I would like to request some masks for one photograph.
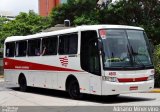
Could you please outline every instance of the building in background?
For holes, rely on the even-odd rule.
[[[39,0],[39,14],[42,16],[48,16],[53,8],[62,3],[66,3],[68,1],[66,0]]]
[[[15,17],[11,11],[1,11],[0,9],[0,17],[4,17],[8,19],[13,20],[15,19]]]

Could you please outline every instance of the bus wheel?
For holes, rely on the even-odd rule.
[[[75,80],[71,80],[71,82],[69,84],[68,88],[68,92],[71,98],[76,99],[81,99],[82,97],[82,93],[81,95],[80,90],[78,82]]]
[[[27,84],[25,76],[21,75],[23,76],[20,76],[19,81],[20,91],[25,92],[27,89]]]

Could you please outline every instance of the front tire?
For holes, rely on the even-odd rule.
[[[20,91],[24,92],[27,91],[27,82],[25,77],[23,75],[21,78],[20,76],[19,83]]]
[[[71,82],[69,84],[68,88],[68,92],[71,98],[76,99],[80,99],[84,96],[80,93],[80,90],[78,82],[75,80],[71,80]]]

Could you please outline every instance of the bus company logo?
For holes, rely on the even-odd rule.
[[[62,65],[62,66],[67,67],[68,63],[68,57],[66,56],[62,57],[59,58]]]
[[[112,76],[116,76],[117,73],[115,72],[109,72],[109,75]]]

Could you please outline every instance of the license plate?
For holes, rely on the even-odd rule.
[[[130,90],[138,90],[138,86],[132,86],[131,85]]]

